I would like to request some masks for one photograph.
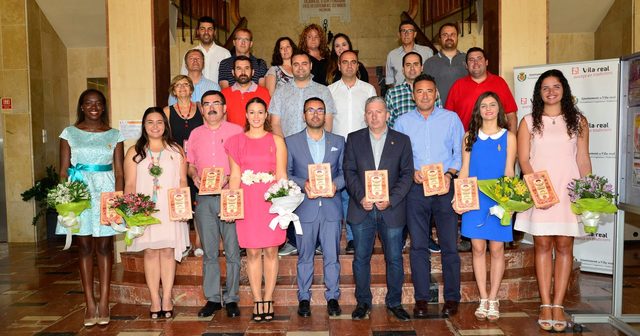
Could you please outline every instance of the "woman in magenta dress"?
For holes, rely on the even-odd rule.
[[[543,330],[563,331],[567,325],[563,304],[573,263],[573,251],[574,237],[585,235],[577,220],[577,216],[571,212],[567,186],[573,179],[588,175],[591,171],[591,163],[589,155],[589,127],[586,119],[575,106],[569,85],[561,71],[553,69],[545,72],[539,77],[534,87],[532,113],[524,117],[519,126],[517,137],[519,163],[523,173],[527,174],[543,170],[547,171],[560,202],[546,209],[533,208],[518,215],[514,229],[532,234],[534,238],[536,274],[542,303],[538,323]],[[551,294],[552,275],[554,286],[553,300]],[[555,254],[555,265],[553,260]]]
[[[187,166],[183,150],[171,137],[168,120],[161,107],[150,107],[145,112],[142,119],[142,134],[134,146],[129,148],[124,160],[125,178],[124,194],[133,193],[140,193],[151,196],[156,205],[157,212],[151,215],[159,219],[161,223],[148,226],[142,236],[134,239],[132,245],[127,247],[127,251],[144,251],[144,267],[145,279],[151,296],[150,319],[173,318],[173,311],[172,290],[175,276],[176,262],[182,260],[182,253],[186,247],[188,228],[183,221],[178,222],[169,220],[169,209],[168,190],[174,188],[187,187],[187,180],[186,176]],[[150,168],[157,165],[162,169],[159,175],[151,175]],[[162,283],[162,296],[160,292],[160,283]]]
[[[242,188],[244,192],[244,219],[236,220],[236,227],[239,245],[247,250],[247,272],[255,304],[253,315],[254,321],[269,321],[273,319],[273,293],[275,288],[278,271],[278,246],[284,243],[286,231],[277,227],[273,231],[268,227],[269,223],[277,215],[269,213],[270,203],[264,199],[264,195],[268,188],[279,179],[286,179],[287,151],[283,137],[272,134],[266,103],[258,97],[249,100],[246,106],[246,117],[245,132],[232,137],[224,144],[229,158],[231,171],[229,183],[229,189],[237,189]],[[267,183],[263,182],[257,182],[251,177],[259,173],[268,173],[273,176],[273,181]],[[264,295],[261,288],[263,275],[265,280]]]

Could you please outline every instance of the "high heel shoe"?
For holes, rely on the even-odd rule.
[[[254,306],[255,311],[256,312],[252,313],[252,320],[256,322],[262,322],[264,319],[264,315],[261,311],[263,301],[254,301],[255,307]]]
[[[480,301],[479,305],[474,314],[476,318],[477,319],[481,321],[485,320],[487,317],[487,309],[488,299],[480,299]]]
[[[159,311],[149,311],[149,313],[150,319],[155,320],[159,319],[163,314],[163,311],[161,310]]]
[[[97,320],[98,311],[96,306],[96,310],[93,316],[89,318],[84,318],[84,320],[83,325],[86,327],[91,327],[96,325],[98,321]]]
[[[562,332],[566,329],[567,323],[567,321],[565,320],[553,320],[553,330],[557,332]],[[562,313],[564,317],[564,307],[561,305],[553,305],[550,307],[554,308],[558,308],[562,310]]]
[[[109,314],[105,317],[100,317],[98,312],[96,317],[96,321],[98,325],[103,326],[108,325],[110,322],[110,311]]]
[[[550,331],[552,329],[555,322],[553,319],[548,319],[542,320],[544,319],[538,319],[538,324],[540,328],[546,331]],[[540,311],[545,308],[552,308],[553,306],[549,304],[543,304],[541,305],[540,306]]]
[[[267,306],[266,310],[263,305],[263,308],[264,314],[263,314],[265,321],[272,321],[274,317],[273,305],[273,301],[265,301],[262,303],[267,305]]]

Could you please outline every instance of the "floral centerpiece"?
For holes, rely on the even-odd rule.
[[[91,197],[89,193],[87,185],[83,182],[79,181],[66,181],[49,190],[47,194],[47,205],[52,208],[55,208],[58,213],[58,223],[67,229],[66,241],[63,250],[70,248],[73,233],[78,233],[80,229],[80,214],[85,210],[91,207],[90,201]]]
[[[270,222],[269,226],[273,231],[279,225],[281,229],[286,229],[292,221],[294,224],[296,234],[302,235],[302,228],[298,216],[292,212],[301,204],[304,199],[304,196],[299,186],[294,182],[290,180],[281,179],[271,186],[264,195],[264,199],[273,203],[269,210],[270,213],[277,213],[278,215]]]
[[[497,216],[500,220],[501,225],[506,226],[510,225],[513,213],[525,211],[533,206],[533,201],[529,190],[524,181],[517,177],[510,177],[504,176],[497,179],[483,180],[478,180],[478,186],[481,192],[498,203],[489,209],[491,215]]]
[[[604,213],[608,214],[617,212],[617,208],[613,203],[614,196],[613,191],[613,187],[605,177],[590,174],[579,179],[575,179],[567,186],[571,203],[571,208],[574,214],[579,215],[586,233],[593,233],[597,232],[597,227],[600,221],[600,216]]]
[[[148,225],[159,224],[160,220],[150,215],[158,210],[155,208],[156,204],[151,200],[150,196],[140,193],[136,194],[130,193],[125,195],[117,197],[113,204],[113,209],[124,219],[124,224],[120,225],[116,223],[111,223],[111,225],[117,232],[126,232],[124,240],[129,247],[134,239],[144,234],[145,229]]]

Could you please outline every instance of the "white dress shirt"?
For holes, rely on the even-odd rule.
[[[346,140],[347,134],[366,127],[364,115],[365,109],[365,102],[370,97],[376,96],[375,88],[370,84],[357,79],[353,87],[348,87],[342,79],[328,86],[334,101],[337,110],[334,115],[332,133],[343,136]]]

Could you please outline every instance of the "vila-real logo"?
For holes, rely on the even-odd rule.
[[[524,72],[520,72],[517,77],[518,81],[522,82],[526,80],[527,76]]]
[[[579,67],[572,67],[571,73],[573,74],[571,75],[575,75],[579,74],[580,70]]]

